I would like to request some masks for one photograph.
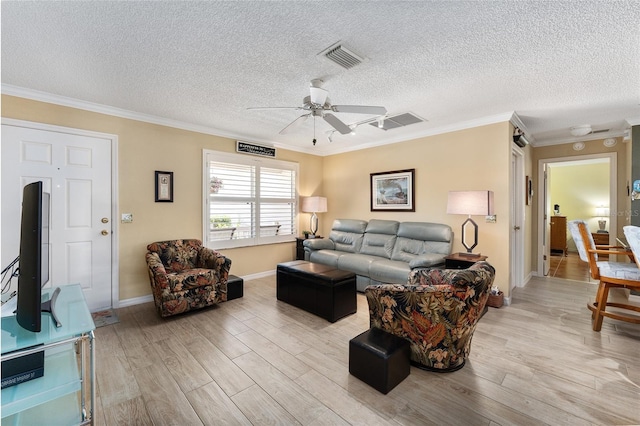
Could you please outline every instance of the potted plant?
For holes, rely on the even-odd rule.
[[[303,230],[305,231],[302,231],[303,235],[304,235],[305,239],[309,239],[311,234],[311,232],[307,230]]]

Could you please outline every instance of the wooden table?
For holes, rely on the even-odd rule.
[[[485,260],[489,257],[478,254],[479,255],[474,254],[460,253],[454,253],[450,255],[445,257],[445,269],[466,269],[473,265],[476,262]]]

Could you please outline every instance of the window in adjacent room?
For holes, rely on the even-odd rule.
[[[266,244],[293,240],[296,233],[298,163],[278,160],[204,150],[204,223],[203,230],[205,245],[212,248],[226,248]]]

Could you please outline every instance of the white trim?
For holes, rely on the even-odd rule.
[[[545,229],[544,210],[545,210],[544,193],[545,189],[543,176],[545,164],[575,161],[581,161],[602,158],[608,158],[610,175],[609,204],[611,210],[618,208],[617,199],[617,175],[618,169],[616,152],[600,153],[587,155],[552,158],[542,159],[538,160],[538,221],[537,225],[538,243],[536,248],[537,252],[537,276],[543,277],[545,274],[543,269],[544,261],[543,263],[544,249],[542,243],[544,236]],[[617,214],[611,214],[609,227],[610,245],[617,235]]]
[[[331,146],[303,148],[276,142],[272,140],[259,138],[251,138],[247,139],[245,135],[227,132],[211,127],[164,118],[100,104],[21,87],[7,84],[2,84],[0,88],[2,94],[94,112],[113,116],[211,135],[250,142],[265,144],[273,147],[320,156],[326,156],[355,151],[368,148],[392,144],[481,126],[510,121],[514,115],[514,112],[508,112],[438,127],[419,131],[399,137],[393,137],[374,143],[341,146],[335,150],[336,145]]]
[[[511,259],[510,266],[509,295],[514,287],[524,287],[524,271],[525,233],[527,225],[526,221],[525,204],[525,197],[529,196],[525,192],[525,155],[524,151],[514,144],[510,144],[512,148],[511,157],[516,163],[510,169],[510,173],[518,174],[510,176],[510,181],[512,186],[510,195],[514,197],[511,201],[512,214],[510,216],[510,255]],[[516,226],[520,228],[517,232],[515,229]]]
[[[72,128],[42,123],[14,119],[2,117],[1,124],[6,125],[44,131],[63,133],[75,135],[105,139],[110,141],[111,147],[111,161],[112,167],[111,192],[112,196],[111,203],[112,231],[111,238],[112,249],[111,253],[112,257],[111,268],[111,304],[113,308],[119,308],[119,231],[117,218],[117,214],[119,210],[118,201],[119,197],[118,190],[118,136],[114,134],[110,134],[81,129]]]
[[[127,307],[154,301],[153,297],[150,293],[149,295],[133,298],[121,300],[119,306],[121,308]]]
[[[120,308],[127,307],[154,301],[152,294],[123,300],[120,301]],[[275,269],[248,275],[238,277],[241,278],[245,281],[264,278],[272,276],[276,274],[276,270]]]

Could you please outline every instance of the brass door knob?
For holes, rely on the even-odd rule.
[[[107,222],[108,224],[109,220],[107,217],[103,217],[101,220],[101,222],[106,224]]]
[[[105,236],[109,235],[109,231],[105,230],[102,230],[101,233],[104,237]]]

